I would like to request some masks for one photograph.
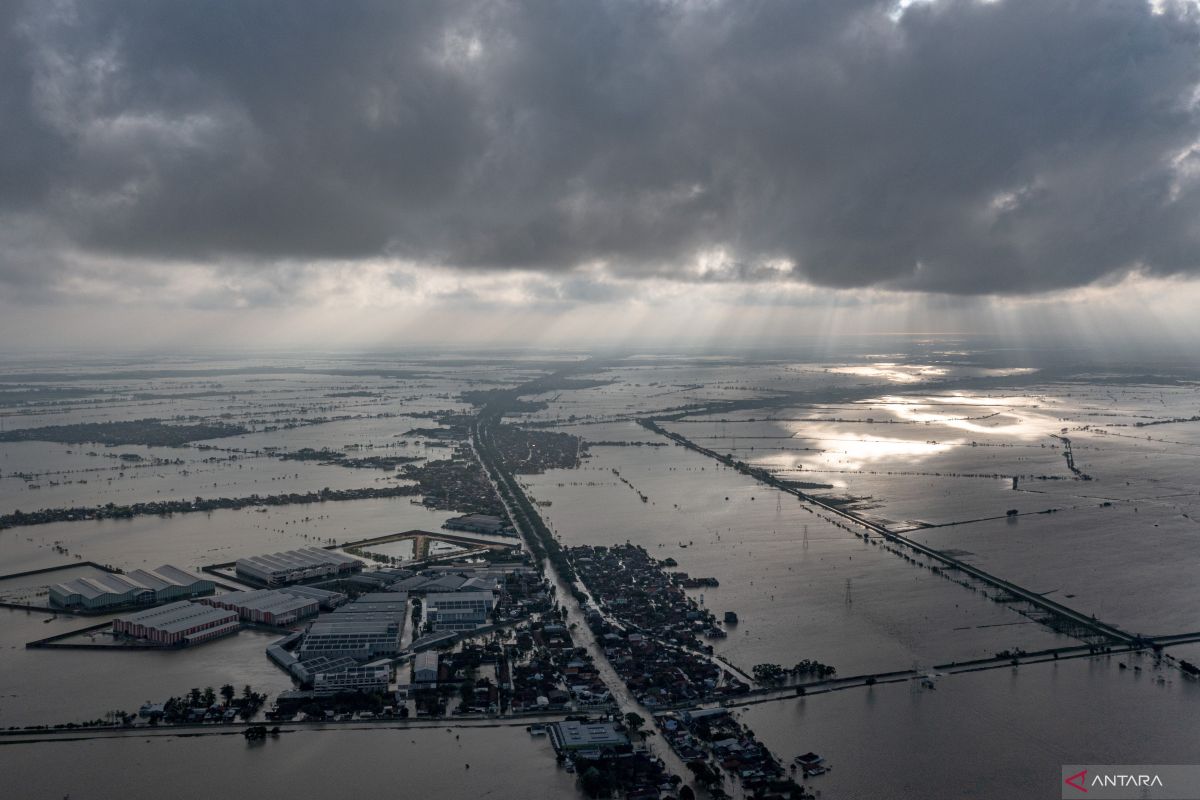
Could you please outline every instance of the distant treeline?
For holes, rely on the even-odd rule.
[[[246,497],[159,501],[120,505],[109,503],[101,506],[47,509],[27,513],[18,510],[6,515],[0,515],[0,529],[67,521],[123,519],[149,515],[162,516],[180,513],[202,512],[223,509],[236,510],[251,507],[319,503],[323,502],[412,496],[420,493],[418,487],[409,485],[381,488],[368,488],[337,490],[327,488],[317,491],[262,496],[252,495]]]
[[[0,442],[45,441],[66,444],[97,443],[112,446],[135,445],[158,446],[182,446],[198,440],[211,439],[239,435],[249,431],[244,427],[222,423],[169,424],[155,417],[138,420],[72,424],[10,430],[0,434]]]
[[[617,441],[603,440],[601,441],[590,441],[586,442],[586,446],[591,447],[624,447],[629,446],[644,447],[665,447],[669,446],[666,442],[622,441]]]
[[[1176,423],[1195,422],[1200,421],[1200,415],[1184,418],[1165,419],[1146,422],[1135,422],[1134,427],[1143,427]]]
[[[401,465],[407,464],[421,460],[421,457],[388,455],[384,456],[372,456],[360,458],[349,458],[344,452],[327,449],[318,450],[310,448],[303,448],[299,450],[276,454],[281,460],[313,461],[326,465],[332,464],[352,468],[366,468],[392,470]]]

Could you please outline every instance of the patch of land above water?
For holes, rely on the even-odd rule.
[[[249,432],[244,427],[217,422],[206,422],[191,424],[170,424],[156,418],[148,418],[139,420],[92,423],[81,423],[20,429],[0,433],[0,442],[43,441],[67,444],[98,443],[110,446],[135,445],[158,446],[183,446],[195,441],[240,435]]]

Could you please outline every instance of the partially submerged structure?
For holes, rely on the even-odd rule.
[[[72,579],[49,587],[51,605],[59,608],[97,611],[144,605],[151,605],[213,594],[215,590],[215,582],[171,565],[163,565],[153,570],[136,569],[124,574],[117,573]]]

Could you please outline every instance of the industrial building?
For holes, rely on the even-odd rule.
[[[432,650],[428,650],[416,654],[413,663],[413,682],[421,684],[436,684],[438,678],[439,660],[438,652]]]
[[[148,605],[212,594],[216,586],[211,580],[191,574],[177,567],[164,565],[152,570],[137,569],[125,574],[107,574],[94,577],[78,578],[49,586],[50,603],[57,607],[95,611],[141,605]]]
[[[235,563],[235,571],[239,578],[270,587],[275,587],[303,581],[344,577],[363,570],[363,563],[357,559],[335,551],[314,547],[309,547],[284,552],[238,559]]]
[[[383,656],[395,656],[400,651],[400,640],[408,614],[407,594],[390,592],[364,595],[354,602],[343,606],[312,623],[305,634],[299,648],[299,660],[304,661],[319,657],[333,658],[342,657],[351,658],[361,662],[373,661]]]
[[[434,631],[468,631],[488,623],[488,617],[495,604],[495,597],[489,592],[448,592],[428,595],[426,600],[425,619],[431,624]]]
[[[113,633],[140,639],[166,646],[192,645],[236,632],[241,626],[236,612],[187,601],[177,601],[166,605],[118,618],[113,621]]]
[[[312,676],[311,680],[314,690],[354,690],[366,692],[386,692],[389,688],[392,672],[390,659],[385,658],[361,665],[350,659],[341,659],[318,665],[306,662],[304,666]]]
[[[399,653],[402,624],[392,620],[374,620],[364,621],[345,619],[341,620],[321,620],[312,624],[305,636],[300,648],[300,657],[302,661],[316,656],[353,658],[360,661],[367,661],[383,655],[394,655]]]
[[[299,683],[323,691],[333,690],[388,691],[392,674],[391,658],[382,658],[365,664],[347,656],[311,656],[304,662],[287,649],[303,638],[303,634],[295,633],[267,647],[267,656],[292,676]]]
[[[470,576],[459,574],[427,574],[411,575],[391,584],[390,588],[395,591],[430,594],[434,593],[479,591],[484,592],[497,592],[500,587],[500,579],[490,575]]]
[[[341,614],[351,613],[404,614],[407,608],[408,594],[404,592],[374,592],[361,595],[352,603],[338,609],[336,613]]]
[[[332,610],[344,604],[348,599],[346,595],[342,593],[308,586],[289,586],[281,590],[294,596],[310,598],[317,601],[321,609]]]
[[[621,750],[630,748],[630,741],[627,735],[617,730],[615,724],[610,722],[589,722],[565,721],[549,725],[549,731],[553,745],[557,751],[600,750]]]
[[[208,605],[237,612],[241,621],[273,625],[285,626],[293,624],[301,619],[317,615],[320,605],[317,599],[295,595],[286,590],[254,590],[212,596],[199,601]]]

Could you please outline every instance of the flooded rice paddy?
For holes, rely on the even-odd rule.
[[[804,492],[1128,632],[1155,635],[1200,631],[1200,385],[1187,364],[1161,373],[1040,365],[949,344],[834,359],[704,359],[650,355],[600,363],[582,387],[549,393],[510,421],[572,433],[592,443],[580,467],[518,476],[563,544],[637,543],[695,577],[715,577],[721,585],[689,591],[719,616],[736,611],[740,622],[711,643],[719,656],[744,672],[762,662],[822,661],[843,676],[910,669],[1079,643],[875,536],[865,541],[845,519],[645,429],[636,418],[655,417],[668,432],[801,487]],[[472,410],[461,393],[515,385],[564,362],[561,358],[470,358],[259,360],[2,365],[0,372],[1,431],[146,419],[232,424],[246,432],[176,447],[72,441],[0,441],[0,515],[50,508],[404,485],[397,471],[282,458],[303,448],[431,461],[450,457],[448,443],[413,430],[436,427],[431,412]],[[932,690],[908,681],[750,705],[738,714],[781,756],[817,750],[835,766],[817,785],[825,797],[1050,797],[1061,762],[1186,763],[1194,760],[1200,684],[1146,656],[1114,655],[940,677]],[[505,728],[459,732],[381,729],[294,732],[257,749],[229,736],[131,738],[0,746],[0,770],[9,784],[43,786],[46,796],[149,798],[161,789],[146,764],[173,775],[179,797],[200,796],[215,763],[237,780],[240,793],[311,794],[314,758],[339,765],[315,777],[332,794],[351,773],[357,790],[499,797],[572,796],[575,780],[554,766],[545,742]],[[436,531],[455,511],[430,511],[417,496],[21,526],[0,531],[0,574],[71,564],[76,577],[81,559],[128,569],[171,563],[190,569],[304,545],[340,543],[414,529]],[[274,634],[249,631],[178,653],[26,650],[25,642],[99,621],[0,608],[0,727],[80,721],[202,686],[247,685],[274,694],[292,685],[263,655]],[[48,578],[0,579],[0,596],[36,592]],[[373,547],[379,554],[405,560],[413,545],[404,541]],[[56,399],[14,401],[16,393],[62,389]],[[1197,659],[1197,644],[1167,650]]]

